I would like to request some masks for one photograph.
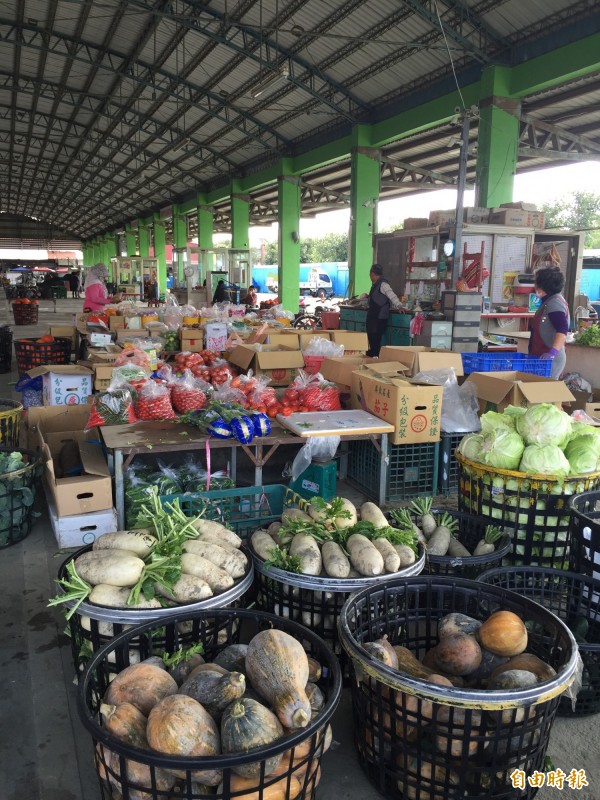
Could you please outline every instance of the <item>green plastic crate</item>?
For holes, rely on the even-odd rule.
[[[438,484],[439,452],[439,442],[428,442],[417,444],[388,445],[389,461],[385,497],[386,502],[419,496],[429,496],[436,493]],[[379,497],[380,463],[380,454],[370,440],[360,440],[352,443],[349,456],[347,480],[376,499]]]
[[[178,500],[185,515],[190,517],[200,514],[203,510],[205,518],[224,523],[243,538],[249,536],[258,528],[280,519],[284,509],[293,506],[306,508],[307,504],[305,500],[284,485],[275,484],[248,488],[238,488],[216,491],[161,496],[160,500],[163,506]]]

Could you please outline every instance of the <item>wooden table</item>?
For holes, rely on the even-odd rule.
[[[519,327],[521,331],[527,331],[529,327],[529,321],[535,316],[535,312],[527,312],[517,313],[508,312],[504,313],[484,313],[481,315],[481,319],[509,320],[515,319],[519,320]],[[504,335],[511,335],[509,332]],[[495,330],[494,333],[498,333]]]
[[[210,448],[210,450],[227,448],[231,450],[231,478],[236,479],[238,447],[243,450],[254,466],[255,485],[259,486],[263,484],[262,469],[280,446],[302,444],[303,440],[281,426],[273,423],[271,435],[256,438],[249,446],[232,439],[220,439],[204,435],[196,428],[183,424],[165,421],[148,421],[118,426],[104,426],[100,429],[106,448],[113,453],[115,486],[115,501],[119,529],[125,529],[125,500],[124,471],[139,454],[185,452]],[[378,434],[370,433],[359,435],[349,432],[345,436],[345,440],[371,439],[380,452],[382,472],[384,479],[387,466],[387,433]],[[339,477],[344,478],[347,473],[347,447],[342,452]]]

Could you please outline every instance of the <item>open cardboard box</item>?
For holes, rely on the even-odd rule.
[[[592,389],[592,400],[590,401],[588,392],[572,391],[575,399],[571,406],[571,410],[581,409],[594,420],[594,425],[600,427],[600,389]]]
[[[29,377],[33,378],[41,376],[43,385],[43,405],[53,406],[85,404],[92,393],[92,370],[82,365],[49,365],[47,366],[40,366],[28,371]]]
[[[445,350],[440,350],[423,346],[383,346],[379,355],[380,361],[400,362],[408,367],[410,378],[421,372],[426,372],[430,370],[453,367],[458,378],[464,375],[462,359],[461,354]]]
[[[252,369],[254,375],[264,374],[271,378],[271,386],[288,386],[296,376],[299,369],[304,368],[304,359],[300,351],[280,346],[268,345],[240,345],[232,350],[227,357],[229,362],[245,371]]]
[[[331,338],[334,343],[344,345],[344,356],[365,356],[369,348],[368,335],[363,332],[340,330],[331,331]]]
[[[353,408],[360,408],[394,425],[394,433],[389,435],[392,444],[403,444],[420,443],[439,440],[443,392],[442,387],[417,385],[406,380],[406,365],[399,362],[380,362],[367,364],[352,373],[351,403]]]
[[[113,507],[112,490],[112,483],[107,463],[100,445],[100,431],[96,428],[83,431],[89,417],[89,405],[76,407],[56,407],[45,409],[34,409],[38,411],[53,411],[58,413],[37,413],[33,421],[29,420],[29,437],[35,430],[38,445],[45,463],[45,476],[57,513],[59,517],[105,510]],[[58,459],[62,447],[69,442],[75,442],[78,447],[84,474],[72,477],[59,477]]]
[[[563,403],[569,404],[574,401],[575,397],[562,381],[550,380],[546,377],[515,371],[502,372],[472,373],[467,377],[467,381],[475,385],[481,413],[491,410],[501,412],[509,405],[526,408],[539,403],[550,403],[562,408]]]
[[[319,330],[315,330],[313,331],[306,331],[300,332],[299,337],[300,348],[302,351],[305,350],[308,345],[313,338],[318,337],[329,340],[331,340],[331,333],[327,331]]]
[[[352,373],[363,365],[377,362],[372,358],[356,356],[344,356],[342,357],[330,357],[325,359],[321,365],[320,372],[326,380],[330,381],[336,384],[340,392],[340,400],[344,408],[350,408],[350,397],[352,381]]]

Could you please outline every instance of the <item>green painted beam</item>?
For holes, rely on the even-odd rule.
[[[353,149],[351,157],[351,216],[349,250],[349,291],[350,295],[368,292],[371,285],[369,269],[373,262],[373,238],[375,223],[375,212],[380,191],[380,172],[379,151],[370,147],[371,130],[370,126],[360,125],[353,129]]]
[[[230,187],[231,219],[232,239],[232,249],[247,249],[249,246],[249,196],[241,191],[240,181],[232,180]]]
[[[352,136],[348,135],[316,148],[304,154],[300,154],[293,159],[292,164],[292,171],[290,174],[300,175],[308,171],[320,168],[344,159],[348,157],[351,151],[352,145]]]
[[[513,67],[511,71],[510,92],[512,97],[523,97],[561,84],[571,80],[589,75],[600,70],[600,32],[562,47]]]
[[[150,256],[150,236],[148,228],[152,221],[151,218],[148,220],[140,218],[138,221],[139,254],[142,258],[146,258]]]
[[[174,248],[183,248],[187,247],[187,221],[181,207],[177,204],[173,204],[173,232]],[[174,254],[173,257],[174,262],[173,267],[173,273],[177,276],[177,280],[182,284],[185,280],[184,269],[185,265],[182,253]]]
[[[160,212],[154,214],[153,224],[154,240],[154,255],[158,260],[158,275],[159,293],[165,292],[166,287],[167,274],[166,253],[166,233],[164,225],[160,219]]]
[[[299,308],[300,257],[300,248],[299,229],[301,206],[301,199],[300,182],[295,176],[281,175],[278,180],[278,271],[279,299],[286,310],[296,312]]]

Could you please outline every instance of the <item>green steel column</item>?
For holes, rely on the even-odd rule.
[[[92,265],[101,262],[103,258],[103,247],[101,241],[96,238],[92,243]]]
[[[288,175],[281,175],[278,179],[278,270],[279,300],[287,311],[297,312],[299,307],[300,259],[300,249],[299,228],[301,212],[300,178]]]
[[[379,150],[370,147],[370,127],[358,124],[353,130],[353,144],[351,158],[351,213],[349,251],[349,295],[369,292],[371,285],[369,274],[369,269],[373,262],[373,235],[376,231],[376,211],[380,188],[380,173]]]
[[[118,237],[117,234],[112,234],[105,237],[103,241],[103,252],[102,261],[110,270],[111,264],[111,259],[118,255],[117,248]]]
[[[132,257],[137,255],[137,234],[136,230],[131,228],[130,224],[127,224],[125,230],[125,234],[126,256]]]
[[[151,218],[147,220],[140,218],[138,221],[139,253],[140,257],[147,258],[150,256],[150,244],[149,225],[153,222]]]
[[[202,249],[213,249],[213,212],[212,207],[205,204],[203,200],[199,198],[197,209],[198,223],[198,247]]]
[[[475,205],[483,207],[496,207],[503,203],[512,201],[514,181],[518,156],[520,104],[519,100],[509,97],[511,70],[506,67],[489,67],[484,70],[482,76],[476,174],[476,194]]]
[[[166,255],[166,235],[165,226],[160,217],[160,212],[154,214],[153,226],[154,236],[154,255],[158,260],[158,275],[159,293],[165,292],[166,287],[167,274]]]
[[[231,183],[230,195],[231,207],[231,217],[232,249],[249,249],[249,196],[240,192],[240,182],[234,179]]]
[[[187,220],[185,216],[179,212],[178,206],[173,204],[173,230],[174,248],[183,248],[187,247]],[[175,258],[177,266],[177,279],[181,282],[185,281],[184,266],[184,261],[179,253]],[[174,274],[175,272],[175,264],[174,266]]]
[[[92,259],[93,259],[93,246],[91,242],[87,241],[82,243],[83,266],[90,266],[94,263]]]

